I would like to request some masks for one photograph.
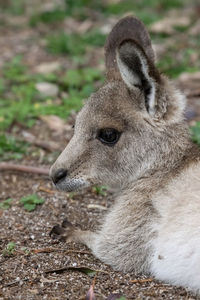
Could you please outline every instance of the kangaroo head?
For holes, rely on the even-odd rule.
[[[94,184],[104,184],[114,188],[122,188],[149,172],[150,175],[154,170],[166,167],[174,162],[184,146],[186,133],[185,127],[182,125],[184,100],[164,76],[160,75],[154,64],[154,54],[149,35],[142,22],[133,17],[126,17],[117,23],[108,37],[105,47],[105,55],[107,80],[104,86],[91,96],[77,116],[72,139],[51,168],[50,175],[58,188],[67,191],[71,191]]]

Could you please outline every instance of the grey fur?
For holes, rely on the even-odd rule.
[[[95,233],[88,231],[75,230],[69,239],[84,243],[93,250],[94,255],[117,270],[126,272],[130,271],[151,273],[151,263],[154,252],[153,240],[158,236],[157,226],[161,220],[161,214],[159,208],[154,204],[154,199],[158,193],[164,195],[168,186],[195,163],[199,163],[200,153],[196,146],[192,144],[183,115],[185,104],[185,99],[174,87],[169,80],[159,73],[155,67],[153,60],[153,52],[148,34],[142,23],[134,18],[128,17],[119,22],[109,36],[106,45],[107,83],[91,96],[77,117],[74,135],[64,151],[53,165],[50,173],[52,177],[61,168],[68,169],[68,177],[62,181],[58,187],[69,192],[73,189],[94,184],[102,184],[109,185],[117,194],[114,205],[105,217],[102,227]],[[98,130],[102,128],[115,128],[122,133],[118,143],[112,147],[103,144],[96,138]],[[147,86],[154,87],[154,94],[150,95]],[[117,61],[115,53],[120,53]],[[130,24],[135,24],[131,31]],[[128,53],[130,59],[125,59]],[[124,77],[121,72],[127,73]]]

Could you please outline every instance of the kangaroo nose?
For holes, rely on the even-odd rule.
[[[62,169],[58,169],[54,175],[53,174],[52,179],[55,185],[56,184],[60,181],[60,180],[65,178],[67,175],[67,170],[60,168]]]

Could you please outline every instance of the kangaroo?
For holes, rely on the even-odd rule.
[[[67,241],[81,242],[89,247],[97,258],[119,271],[149,274],[160,280],[176,285],[186,287],[196,292],[200,292],[200,149],[191,141],[188,128],[184,118],[185,98],[164,75],[160,74],[155,65],[155,58],[149,35],[141,21],[134,17],[129,16],[122,19],[115,25],[108,37],[105,46],[106,82],[98,91],[92,94],[77,116],[73,137],[51,168],[50,175],[57,188],[64,191],[72,191],[96,184],[103,184],[109,186],[115,193],[115,203],[105,217],[101,227],[97,232],[79,230],[68,224],[68,229]]]

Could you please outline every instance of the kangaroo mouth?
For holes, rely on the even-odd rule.
[[[89,186],[89,183],[86,181],[82,179],[72,179],[66,178],[60,181],[56,184],[56,188],[61,191],[71,192],[75,191],[80,190],[85,187]]]

